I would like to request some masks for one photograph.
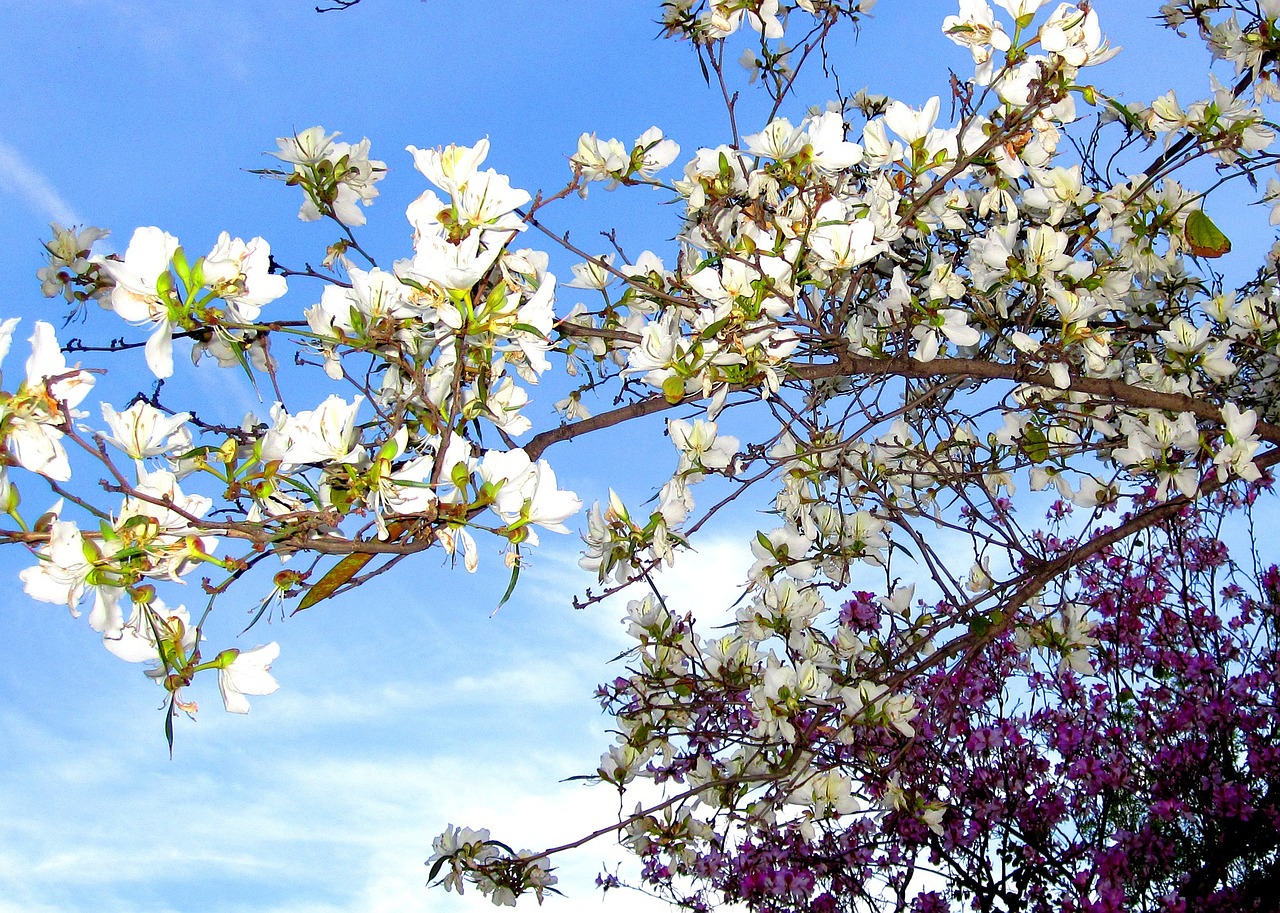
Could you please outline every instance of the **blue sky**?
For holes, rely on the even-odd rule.
[[[216,911],[405,911],[489,908],[486,902],[423,890],[430,840],[448,823],[491,827],[500,838],[522,846],[569,839],[607,821],[617,804],[606,792],[557,781],[593,769],[609,740],[591,697],[593,686],[615,674],[604,662],[625,646],[615,604],[575,612],[569,601],[587,582],[576,569],[576,537],[547,536],[513,602],[490,616],[506,580],[449,573],[430,557],[346,598],[246,635],[246,645],[278,639],[280,693],[256,700],[248,718],[223,715],[213,690],[195,695],[204,707],[196,724],[182,722],[172,762],[163,748],[159,690],[103,650],[83,621],[24,597],[16,582],[23,555],[0,556],[0,733],[0,913]],[[0,95],[0,315],[33,318],[62,316],[40,297],[34,275],[50,219],[110,227],[119,250],[137,225],[158,225],[203,252],[221,232],[267,237],[282,262],[316,260],[330,233],[296,221],[294,192],[243,170],[269,166],[275,137],[319,123],[353,141],[367,135],[392,169],[362,237],[389,262],[409,249],[403,207],[425,188],[403,148],[491,138],[491,163],[529,191],[559,189],[581,131],[630,140],[652,124],[662,126],[688,153],[726,139],[724,114],[687,48],[655,40],[657,3],[644,0],[370,0],[350,13],[316,16],[306,0],[175,3],[170,0],[59,0],[8,0],[0,10],[7,59]],[[945,91],[947,67],[967,68],[968,57],[937,30],[953,3],[884,0],[858,45],[837,44],[846,87],[870,86],[916,104]],[[613,487],[645,498],[662,479],[644,463],[675,460],[651,423],[648,440],[550,451],[562,483],[591,503]],[[553,221],[590,249],[603,249],[595,231],[618,225],[628,249],[661,248],[677,229],[672,213],[647,192],[609,195],[596,188],[587,205],[573,198],[554,210]],[[1156,4],[1097,2],[1106,32],[1130,49],[1107,69],[1145,81],[1145,99],[1204,70],[1184,65],[1195,46],[1173,44],[1142,19]],[[728,603],[744,570],[746,549],[721,528],[669,582],[678,609]],[[560,910],[596,908],[593,874],[619,851],[603,841],[564,863]],[[246,383],[213,367],[180,370],[175,385],[217,385],[222,419],[264,408]],[[99,397],[123,406],[131,393],[127,375],[103,380]],[[111,314],[93,313],[84,334],[119,333]],[[747,99],[739,112],[746,133],[758,129],[760,105]],[[319,296],[299,283],[282,306],[305,307]],[[654,908],[640,897],[609,903],[617,911]],[[240,627],[236,606],[225,603],[226,630]],[[823,103],[826,93],[801,93],[802,104]],[[499,550],[486,542],[483,558],[492,569]],[[567,280],[569,259],[556,255],[556,271]],[[1206,93],[1197,76],[1183,100]],[[565,289],[560,313],[580,299]],[[18,341],[9,368],[26,355]]]

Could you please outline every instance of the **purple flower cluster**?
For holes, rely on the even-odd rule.
[[[1058,596],[1085,607],[1092,623],[1091,676],[1063,667],[1018,640],[1016,625],[994,626],[980,646],[946,662],[926,663],[904,683],[922,707],[910,739],[873,726],[833,740],[828,718],[812,714],[793,718],[803,750],[869,788],[874,803],[854,814],[793,820],[728,808],[711,838],[653,841],[641,847],[647,886],[700,910],[732,902],[758,912],[896,910],[926,913],[967,910],[1037,913],[1121,913],[1125,911],[1268,911],[1280,909],[1280,668],[1280,568],[1250,569],[1234,561],[1204,515],[1187,508],[1163,524],[1101,551],[1075,569]],[[728,740],[749,738],[754,722],[744,693],[702,685],[702,694],[716,698],[693,711],[701,714],[684,751],[649,764],[653,775],[682,777]],[[839,626],[873,636],[885,620],[872,593],[854,593],[839,610]],[[621,679],[609,693],[616,713],[629,690]],[[1064,553],[1075,546],[1069,537],[1040,539]]]

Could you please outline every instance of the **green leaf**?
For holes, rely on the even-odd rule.
[[[173,721],[175,710],[176,695],[171,694],[165,714],[164,732],[169,752],[170,759],[172,760],[173,754],[174,736]]]
[[[494,611],[495,613],[503,607],[512,595],[516,587],[521,568],[521,564],[518,549],[516,553],[517,558],[512,567],[512,574],[507,588]]]
[[[891,539],[889,545],[891,551],[900,551],[904,553],[914,561],[917,561],[916,557],[911,550],[901,543]]]
[[[700,337],[703,339],[711,339],[725,327],[729,321],[728,317],[716,321],[709,325],[701,332]]]
[[[1193,254],[1198,257],[1209,258],[1219,258],[1231,250],[1231,242],[1202,210],[1193,210],[1187,217],[1184,230],[1185,238]]]
[[[1033,463],[1042,463],[1048,459],[1049,451],[1047,439],[1042,430],[1034,426],[1028,426],[1024,432],[1022,450]]]

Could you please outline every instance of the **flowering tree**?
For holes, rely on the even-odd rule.
[[[258,613],[307,610],[423,553],[518,584],[523,558],[545,532],[583,531],[589,602],[630,589],[626,667],[599,691],[618,733],[593,778],[641,804],[592,838],[615,832],[641,860],[644,886],[694,910],[735,901],[757,910],[1266,910],[1280,864],[1280,779],[1275,658],[1280,571],[1228,556],[1223,530],[1265,508],[1280,437],[1277,249],[1238,282],[1213,269],[1232,243],[1206,210],[1277,162],[1263,104],[1280,98],[1280,3],[1270,0],[1182,0],[1160,8],[1169,29],[1201,35],[1226,82],[1210,73],[1206,98],[1183,105],[1172,91],[1142,104],[1085,81],[1113,55],[1090,4],[963,0],[941,34],[972,51],[974,73],[923,107],[862,91],[786,119],[801,69],[825,65],[827,39],[863,18],[868,0],[664,0],[659,11],[668,37],[688,42],[729,112],[726,142],[685,157],[657,126],[629,143],[582,134],[563,187],[534,196],[484,164],[489,143],[407,151],[430,188],[407,208],[414,244],[389,266],[358,237],[387,168],[370,150],[317,126],[279,139],[271,175],[301,193],[300,219],[331,223],[336,239],[308,263],[277,261],[266,240],[222,237],[202,256],[157,226],[136,229],[122,257],[93,254],[103,230],[55,226],[41,287],[79,310],[94,302],[132,326],[124,339],[63,351],[50,323],[36,322],[24,376],[1,395],[3,541],[30,550],[25,592],[80,613],[120,659],[143,663],[166,692],[169,744],[195,678],[216,675],[227,711],[273,691],[277,646],[210,647],[204,626],[224,593],[269,582]],[[98,371],[140,349],[150,378],[171,377],[175,345],[277,391],[275,407],[234,427],[209,423],[163,384],[97,416],[82,409]],[[696,560],[697,533],[715,516],[750,500],[775,518],[747,536],[755,559],[728,629],[673,614],[664,602],[663,568]],[[646,508],[604,491],[591,509],[559,485],[549,456],[563,443],[637,434],[638,419],[662,414],[674,452]],[[594,186],[657,188],[679,217],[673,252],[583,251],[555,231],[555,202]],[[554,890],[553,848],[517,852],[484,831],[450,826],[435,844],[430,878],[453,890],[473,884],[499,904]],[[773,105],[765,121],[740,134],[730,49],[742,44],[745,70]],[[594,307],[559,308],[550,253],[574,256],[572,286],[598,296]],[[559,423],[536,429],[528,387],[542,382],[558,393]],[[481,565],[477,536],[506,543],[502,568]],[[199,610],[171,603],[183,580],[202,581]],[[294,374],[325,390],[290,408]],[[0,356],[8,352],[18,320],[0,323]],[[291,287],[306,309],[283,310]]]

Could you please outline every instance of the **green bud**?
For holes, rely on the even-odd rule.
[[[207,664],[207,668],[213,668],[221,670],[229,667],[239,655],[240,651],[235,648],[229,648],[219,653],[211,662]]]
[[[673,375],[664,380],[662,386],[663,395],[669,403],[675,404],[681,401],[684,396],[684,382],[682,378],[677,375]]]
[[[171,273],[166,270],[160,274],[156,281],[156,287],[158,296],[163,300],[170,300],[175,290],[175,285]]]
[[[21,497],[18,488],[10,482],[4,486],[3,493],[3,507],[6,514],[15,515],[21,501]]]
[[[499,284],[492,289],[486,297],[485,306],[486,311],[493,312],[500,311],[505,304],[507,295],[505,285]]]
[[[173,267],[179,278],[183,280],[189,287],[191,278],[191,268],[184,251],[180,246],[175,251],[172,260]]]
[[[201,256],[190,269],[189,289],[199,289],[205,285],[205,279],[203,269],[205,258]]]

